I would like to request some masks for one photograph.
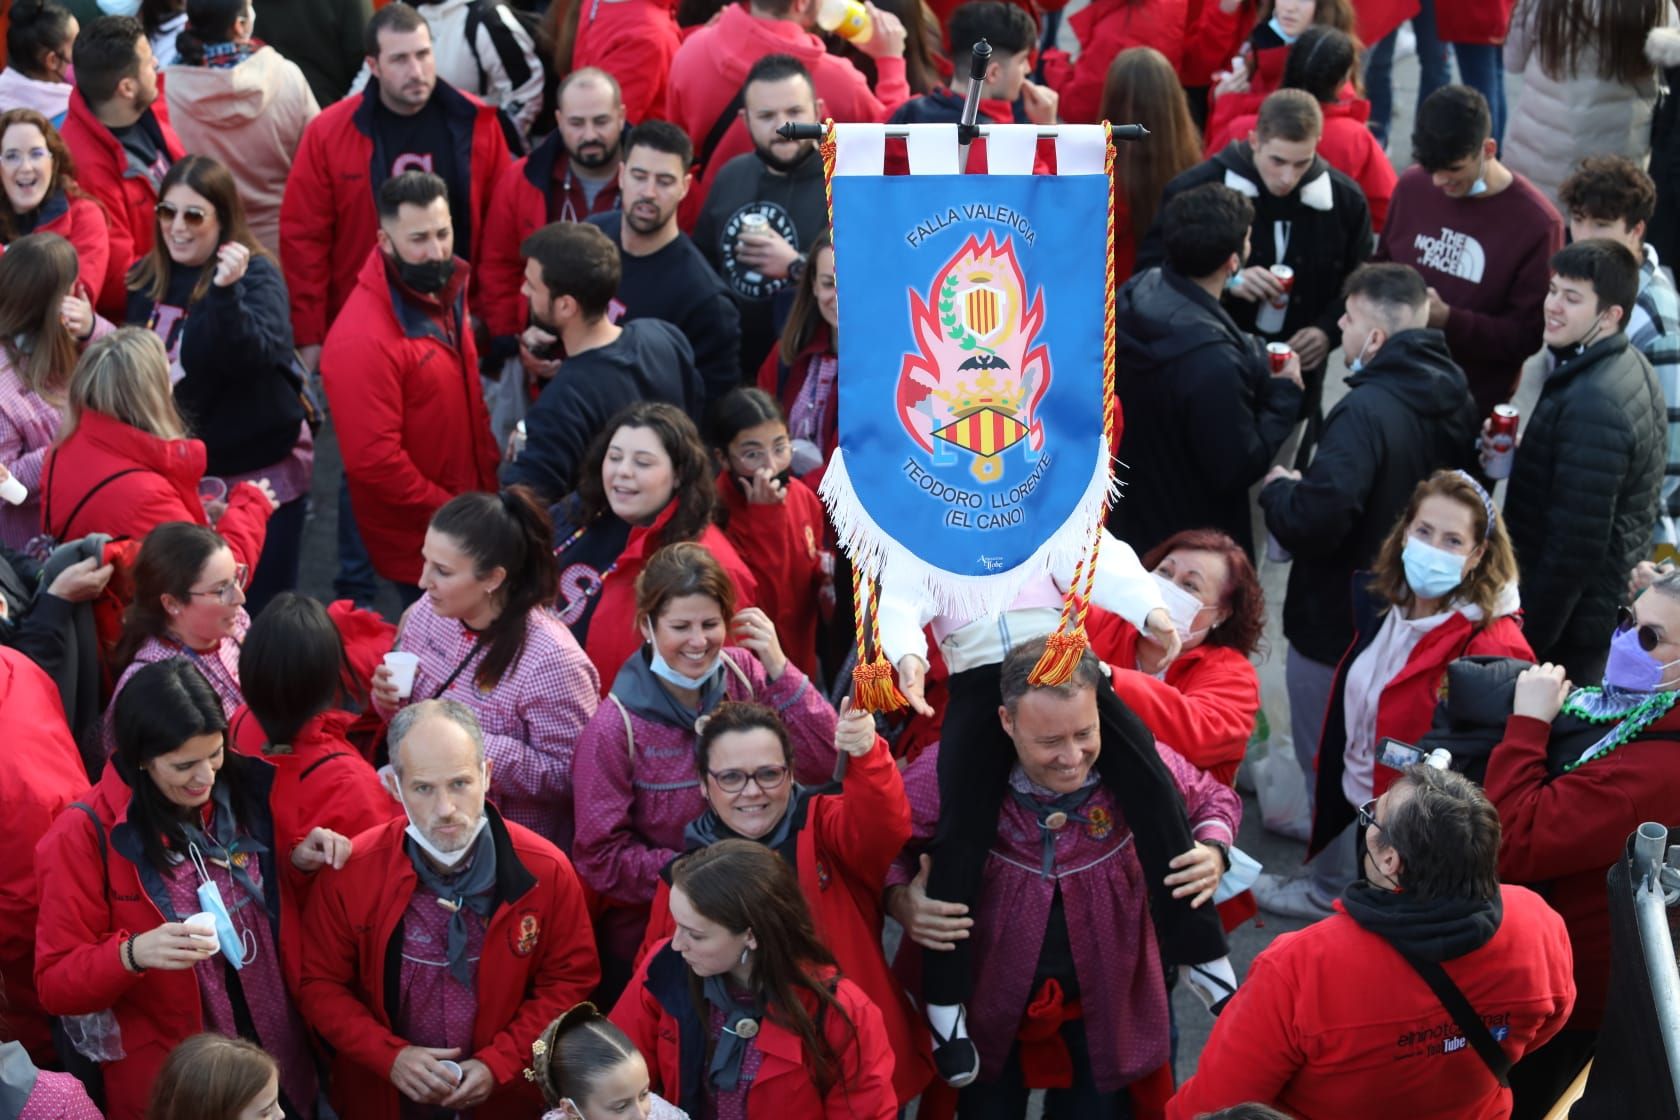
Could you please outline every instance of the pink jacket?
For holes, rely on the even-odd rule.
[[[39,488],[45,456],[55,440],[63,418],[62,409],[30,390],[0,349],[0,463],[29,490],[29,497],[17,507],[0,501],[0,543],[17,550],[41,532]],[[109,322],[96,315],[92,339],[107,333],[113,328]],[[67,384],[69,371],[63,371]]]

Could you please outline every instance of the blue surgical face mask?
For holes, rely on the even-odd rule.
[[[1624,630],[1618,630],[1611,639],[1603,681],[1605,687],[1638,693],[1653,692],[1660,687],[1665,672],[1680,660],[1661,663],[1639,645],[1639,627],[1631,626]]]
[[[1286,33],[1275,16],[1268,20],[1268,27],[1286,44],[1293,44],[1299,36],[1291,36]]]
[[[223,900],[218,885],[210,879],[202,855],[196,845],[189,843],[188,853],[201,879],[197,895],[202,912],[210,914],[213,919],[220,950],[225,959],[238,971],[254,960],[257,952],[257,941],[253,931],[247,930],[242,934],[235,926]]]
[[[1403,548],[1402,559],[1407,583],[1415,595],[1424,599],[1440,599],[1462,584],[1467,557],[1449,552],[1426,543],[1415,537],[1408,537]]]
[[[1351,373],[1359,373],[1364,369],[1365,359],[1374,339],[1374,331],[1367,338],[1359,352],[1358,356],[1348,363],[1348,367]]]
[[[644,630],[644,637],[650,646],[651,654],[650,668],[654,675],[675,687],[696,691],[701,690],[719,668],[719,662],[714,660],[711,666],[700,677],[690,677],[675,669],[662,655],[650,631]]]

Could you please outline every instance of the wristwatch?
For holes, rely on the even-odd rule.
[[[807,263],[806,258],[802,255],[797,257],[788,265],[788,279],[790,283],[795,284],[799,283],[805,270]]]

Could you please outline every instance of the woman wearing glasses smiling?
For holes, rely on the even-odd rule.
[[[847,700],[836,728],[835,750],[849,759],[843,781],[814,787],[797,784],[792,777],[793,755],[786,728],[774,710],[748,701],[722,703],[706,721],[695,752],[707,810],[685,828],[683,843],[688,853],[729,838],[749,839],[776,852],[795,872],[821,941],[833,951],[842,973],[857,984],[881,1012],[896,1063],[893,1081],[901,1106],[920,1093],[934,1073],[924,1018],[915,1013],[882,953],[883,891],[890,866],[911,835],[911,810],[900,773],[870,714],[851,709]],[[662,872],[638,961],[677,929],[670,908],[670,864]]]
[[[113,723],[116,700],[132,676],[147,664],[184,656],[191,661],[213,688],[228,719],[244,703],[239,676],[240,645],[250,625],[243,588],[250,574],[247,565],[236,560],[227,542],[209,527],[174,521],[155,528],[142,543],[133,568],[135,595],[125,615],[122,637],[117,647],[113,669],[120,674],[105,718],[106,753],[115,748]]]

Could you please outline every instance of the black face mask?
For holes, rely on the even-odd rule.
[[[393,255],[392,260],[403,283],[416,292],[429,295],[441,292],[451,280],[455,266],[453,257],[439,261],[409,262]]]

